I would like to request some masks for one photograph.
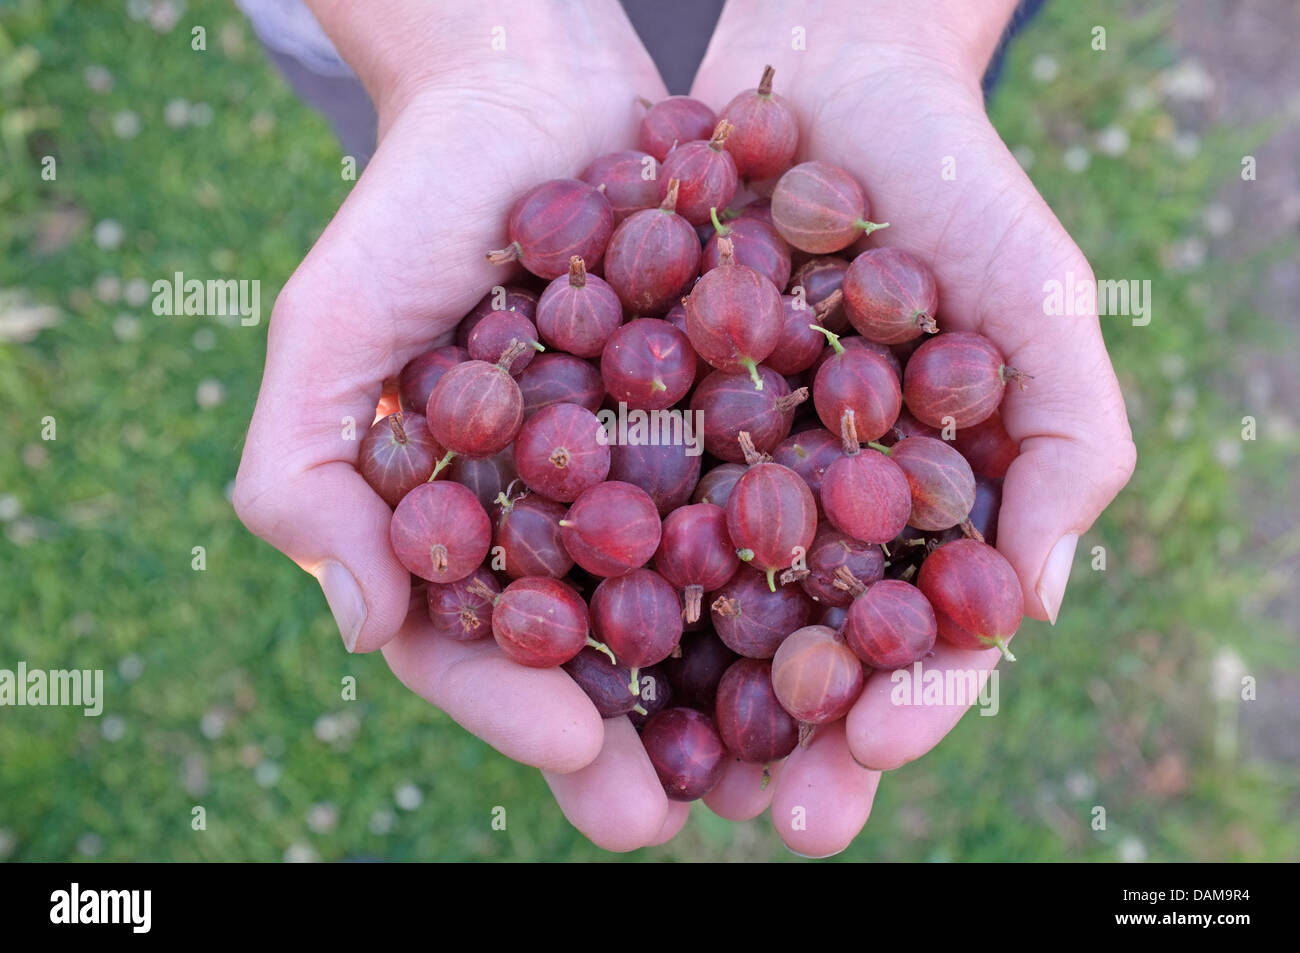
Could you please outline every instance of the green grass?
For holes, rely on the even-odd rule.
[[[107,5],[21,0],[0,15],[0,299],[56,308],[59,322],[29,341],[0,344],[0,496],[12,497],[0,556],[0,667],[104,668],[108,704],[98,720],[67,709],[0,708],[0,845],[11,859],[280,860],[292,847],[328,860],[607,859],[565,823],[537,772],[508,762],[397,685],[379,656],[347,657],[314,581],[241,529],[227,501],[264,359],[265,330],[207,318],[158,317],[122,289],[178,272],[260,278],[264,310],[346,193],[331,132],[273,74],[236,9],[218,0],[193,0],[170,33],[124,19]],[[843,860],[1115,859],[1139,841],[1150,860],[1296,859],[1300,834],[1288,820],[1300,791],[1294,765],[1214,752],[1214,729],[1240,706],[1216,707],[1209,687],[1216,654],[1232,648],[1265,688],[1294,661],[1294,642],[1261,610],[1260,590],[1279,589],[1250,504],[1285,493],[1295,440],[1239,441],[1251,349],[1295,348],[1277,324],[1236,304],[1268,263],[1263,257],[1174,272],[1164,264],[1170,246],[1202,231],[1202,208],[1267,130],[1212,129],[1190,160],[1171,149],[1173,121],[1156,96],[1135,106],[1130,96],[1173,60],[1161,8],[1139,19],[1111,1],[1105,17],[1053,3],[1015,47],[991,112],[1010,145],[1033,149],[1032,177],[1103,277],[1152,278],[1157,303],[1150,327],[1102,320],[1129,402],[1141,460],[1132,485],[1084,540],[1061,625],[1026,624],[1017,666],[1003,668],[999,717],[968,717],[932,755],[885,778],[869,825]],[[729,825],[698,807],[682,836],[632,859],[790,859],[765,820]],[[1114,123],[1129,130],[1129,151],[1069,172],[1064,151]],[[163,117],[171,99],[206,105],[207,125],[169,126]],[[1093,22],[1120,22],[1104,55],[1082,42]],[[1045,52],[1061,65],[1055,82],[1033,80],[1030,61]],[[100,248],[93,230],[107,219],[121,224],[121,246]],[[108,69],[112,90],[93,92],[84,76],[91,64]],[[196,396],[202,381],[219,382],[224,400],[202,408]],[[1083,553],[1106,546],[1107,571],[1090,572]],[[208,51],[191,51],[189,28],[206,26]],[[423,794],[409,810],[395,803],[405,785]],[[1093,806],[1106,807],[1107,830],[1090,829]],[[191,570],[192,547],[206,548],[206,571]],[[492,809],[507,808],[507,830],[492,830]],[[43,156],[56,158],[57,178],[40,178]],[[127,111],[138,117],[138,135],[121,137]],[[57,440],[40,439],[44,417],[56,419]],[[205,808],[206,831],[190,829],[195,805]],[[1235,444],[1241,461],[1225,467],[1219,456]],[[356,678],[356,700],[343,700],[344,678]],[[1294,527],[1279,545],[1298,546]]]

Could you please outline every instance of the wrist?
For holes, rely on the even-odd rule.
[[[649,62],[617,0],[591,0],[580,5],[548,1],[519,5],[516,0],[477,0],[472,4],[432,4],[424,0],[389,0],[379,8],[349,0],[306,0],[314,15],[368,90],[382,121],[430,88],[468,90],[545,83],[547,76],[567,76],[566,62],[584,62],[589,73],[626,71],[638,55]]]
[[[833,63],[833,72],[866,74],[890,68],[942,73],[977,92],[985,69],[1017,4],[1015,0],[877,0],[868,7],[857,0],[827,0],[813,9],[801,0],[728,0],[704,62],[720,63],[747,54],[774,61],[776,68],[788,78],[800,74],[820,74]],[[819,69],[807,68],[815,62]]]

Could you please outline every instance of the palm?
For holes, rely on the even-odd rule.
[[[911,251],[932,267],[939,289],[939,321],[941,328],[979,331],[1000,344],[1008,363],[1040,378],[1025,395],[1011,389],[1002,411],[1008,429],[1024,451],[1006,479],[998,543],[1020,574],[1029,614],[1043,616],[1035,585],[1056,526],[1076,516],[1035,491],[1062,467],[1057,436],[1074,432],[1126,435],[1123,406],[1094,320],[1047,319],[1043,310],[1043,284],[1049,278],[1091,279],[1089,265],[987,121],[978,89],[934,61],[889,51],[857,50],[837,72],[809,68],[796,56],[775,86],[801,117],[799,161],[816,158],[843,166],[862,183],[870,199],[870,219],[891,224],[858,245],[891,245]],[[862,697],[847,719],[843,731],[820,741],[820,757],[798,749],[787,762],[773,796],[772,819],[788,845],[811,854],[840,848],[866,819],[880,772],[859,770],[856,765],[888,770],[921,756],[939,742],[966,710],[967,704],[898,706],[890,698],[890,672],[871,674]],[[820,830],[791,831],[785,807],[816,771],[836,774],[835,795]],[[999,651],[963,652],[940,642],[925,664],[926,669],[974,671],[983,679],[999,659]],[[736,59],[724,71],[705,63],[692,93],[719,109],[735,91]],[[1080,413],[1117,414],[1119,418],[1076,426]],[[1096,498],[1098,487],[1080,487],[1080,499]]]

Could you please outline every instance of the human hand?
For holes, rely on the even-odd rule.
[[[598,844],[611,849],[629,849],[664,840],[685,823],[686,805],[670,805],[627,719],[604,723],[580,689],[562,670],[527,670],[507,660],[492,640],[461,644],[432,634],[423,603],[413,602],[409,572],[396,560],[388,537],[391,512],[356,471],[359,439],[372,419],[385,380],[452,328],[489,288],[507,281],[511,271],[487,263],[484,251],[503,245],[504,225],[512,200],[537,182],[576,175],[593,157],[634,144],[638,119],[635,96],[666,96],[661,80],[617,4],[499,6],[480,2],[467,14],[416,3],[387,4],[381,17],[356,5],[321,0],[313,5],[319,20],[366,84],[379,111],[380,142],[373,159],[338,213],[282,291],[270,324],[264,377],[236,482],[234,504],[244,524],[319,579],[349,652],[381,649],[400,681],[504,754],[544,770],[568,819]],[[358,439],[343,439],[346,420],[354,420]],[[492,48],[494,35],[504,38],[505,50]]]
[[[1131,476],[1136,457],[1122,398],[1095,316],[1047,317],[1043,309],[1044,281],[1073,274],[1076,284],[1094,277],[1086,260],[992,128],[985,114],[979,81],[1011,7],[993,24],[986,7],[942,1],[877,3],[869,15],[856,4],[828,3],[812,23],[806,6],[732,1],[727,6],[691,93],[718,111],[769,62],[776,67],[775,92],[790,101],[800,119],[799,161],[814,157],[840,165],[858,179],[870,197],[870,219],[892,225],[871,235],[869,244],[904,248],[927,262],[937,278],[941,329],[978,331],[999,344],[1008,363],[1033,377],[1028,389],[1008,388],[1002,411],[1007,430],[1022,449],[1005,478],[997,541],[1022,583],[1027,615],[1056,622],[1077,542]],[[795,750],[769,788],[774,826],[789,847],[803,855],[822,856],[843,850],[866,822],[881,771],[899,767],[932,749],[964,715],[967,705],[897,707],[890,699],[890,672],[876,672],[842,726],[817,732],[808,748]],[[978,671],[981,684],[1000,657],[999,650],[963,651],[939,642],[925,669]],[[766,805],[727,781],[705,801],[724,817],[754,817]],[[791,50],[792,26],[807,30],[807,50]],[[802,806],[805,830],[790,824],[794,808]],[[941,175],[950,156],[956,178]]]

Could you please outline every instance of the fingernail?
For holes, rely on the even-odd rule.
[[[317,577],[340,632],[345,647],[349,653],[353,652],[366,617],[367,611],[361,590],[353,575],[341,564],[336,561],[330,561],[322,565]]]
[[[1073,560],[1079,538],[1077,534],[1067,534],[1060,539],[1051,551],[1047,559],[1035,591],[1047,613],[1050,622],[1055,626],[1070,574]]]
[[[832,852],[820,855],[815,855],[805,854],[795,850],[787,845],[787,850],[794,855],[804,859],[815,860],[825,859],[836,856],[844,851],[847,847],[841,848]]]

